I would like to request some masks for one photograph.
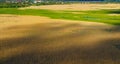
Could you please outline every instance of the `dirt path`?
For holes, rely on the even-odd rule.
[[[120,62],[120,30],[118,26],[113,26],[101,23],[89,22],[75,21],[65,20],[51,19],[46,17],[32,16],[26,16],[6,15],[0,15],[0,64],[119,64]]]

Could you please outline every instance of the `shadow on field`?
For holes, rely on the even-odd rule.
[[[120,9],[112,9],[114,10],[110,10],[109,13],[116,14],[120,14]]]
[[[96,26],[83,26],[75,23],[75,24],[66,23],[66,24],[59,23],[53,24],[55,23],[42,23],[40,24],[24,26],[20,26],[4,29],[4,33],[5,31],[9,31],[9,33],[12,29],[13,33],[15,33],[19,31],[19,33],[28,34],[29,32],[29,35],[20,37],[12,38],[5,38],[0,40],[0,64],[119,64],[120,62],[120,32],[119,27],[115,27],[109,28],[102,26],[98,26],[101,27],[105,27],[103,28],[92,28]]]

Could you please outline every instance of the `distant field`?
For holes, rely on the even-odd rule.
[[[77,3],[79,4],[71,4],[57,5],[44,5],[36,6],[24,7],[19,9],[42,9],[55,10],[67,10],[71,11],[69,10],[76,11],[74,10],[81,11],[85,11],[88,10],[86,11],[91,10],[95,10],[108,9],[120,9],[120,4],[111,4],[113,3],[104,4],[96,3],[98,4],[93,3],[95,4],[86,4],[88,3],[84,4],[86,3],[81,4]]]
[[[0,14],[8,14],[23,15],[29,15],[40,16],[44,16],[56,19],[61,19],[76,20],[80,20],[94,22],[100,22],[110,24],[116,25],[120,25],[120,10],[118,9],[114,9],[100,10],[93,10],[89,11],[91,10],[85,11],[80,11],[76,10],[78,11],[64,10],[51,10],[37,9],[24,9],[20,10],[22,9],[8,8],[3,8],[1,9],[0,10]]]

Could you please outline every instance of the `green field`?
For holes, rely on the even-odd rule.
[[[49,17],[55,19],[65,19],[72,20],[76,20],[80,21],[78,20],[82,21],[80,20],[85,21],[95,22],[99,22],[115,25],[120,25],[120,17],[119,13],[120,15],[120,10],[115,10],[117,9],[111,10],[104,10],[90,11],[64,11],[66,10],[61,11],[55,10],[57,11],[53,10],[49,10],[37,9],[26,9],[22,10],[15,8],[1,8],[0,10],[0,14],[8,14],[23,15],[29,15],[40,16],[44,16]],[[110,14],[114,14],[115,15],[110,15]]]

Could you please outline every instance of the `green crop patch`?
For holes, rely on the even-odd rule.
[[[80,20],[85,21],[95,22],[99,22],[115,25],[120,25],[120,10],[104,10],[90,11],[59,11],[55,10],[57,11],[52,10],[48,10],[38,9],[25,9],[23,10],[15,8],[1,8],[0,10],[0,14],[8,14],[23,15],[29,15],[40,16],[44,16],[49,17],[55,19],[64,19],[71,20],[75,20],[82,21]],[[112,15],[113,14],[115,15]]]

